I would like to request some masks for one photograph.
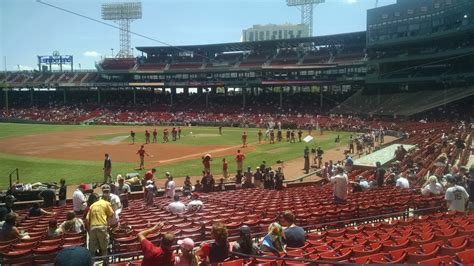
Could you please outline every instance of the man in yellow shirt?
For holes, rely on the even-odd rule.
[[[97,249],[99,249],[101,255],[103,256],[107,255],[107,248],[109,244],[109,240],[108,225],[107,221],[114,213],[110,202],[101,199],[91,205],[88,212],[86,217],[87,223],[89,230],[89,249],[92,256],[94,256]]]

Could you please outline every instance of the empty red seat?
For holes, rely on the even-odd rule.
[[[442,265],[454,265],[453,262],[453,258],[450,256],[441,256],[443,257],[438,257],[430,259],[419,261],[418,264],[425,265],[437,265],[435,266]]]
[[[459,261],[465,265],[472,264],[474,263],[474,249],[469,249],[464,251],[456,253],[456,257],[457,257]]]

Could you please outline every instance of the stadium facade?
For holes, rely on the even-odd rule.
[[[54,90],[55,100],[67,102],[73,100],[72,94],[91,94],[89,100],[101,102],[101,93],[116,91],[128,91],[135,104],[137,93],[170,94],[171,105],[175,96],[181,93],[186,95],[195,90],[199,93],[207,91],[213,95],[242,94],[244,106],[246,95],[258,95],[262,92],[280,94],[280,98],[297,93],[309,93],[323,105],[324,94],[340,93],[346,95],[346,100],[331,112],[385,115],[411,115],[470,97],[474,94],[473,83],[474,67],[474,2],[470,0],[399,0],[395,4],[368,10],[367,17],[367,31],[324,36],[276,40],[170,47],[136,47],[142,55],[130,59],[108,58],[96,66],[98,71],[88,72],[5,72],[0,74],[0,83],[3,88],[0,103],[3,108],[16,102],[35,102],[37,91]]]

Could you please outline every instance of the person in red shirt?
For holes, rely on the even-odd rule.
[[[145,145],[141,145],[141,148],[138,150],[136,154],[138,154],[140,158],[140,163],[139,170],[145,169],[144,168],[144,159],[145,155],[150,157],[150,155],[145,151],[144,146]]]
[[[150,134],[148,130],[146,130],[145,133],[146,140],[146,144],[149,144],[150,142]]]
[[[242,145],[243,143],[242,147],[247,147],[247,135],[245,131],[244,131],[242,135]]]
[[[240,150],[239,148],[235,157],[235,158],[237,165],[237,170],[243,171],[242,170],[243,164],[244,158],[245,160],[245,156]]]
[[[178,128],[178,139],[182,138],[181,137],[182,130],[179,126]]]
[[[202,157],[202,162],[204,169],[205,172],[211,172],[211,167],[210,163],[212,160],[211,156],[208,154],[207,154]]]
[[[228,163],[226,159],[227,158],[223,158],[222,162],[223,172],[223,176],[226,181],[228,178]]]
[[[150,234],[154,233],[158,234],[161,230],[164,224],[162,221],[151,228],[145,230],[138,233],[138,238],[140,242],[143,255],[142,266],[152,266],[156,265],[165,266],[173,266],[175,262],[175,256],[173,252],[172,248],[175,238],[174,234],[164,234],[159,247],[155,246],[151,241],[146,238]]]

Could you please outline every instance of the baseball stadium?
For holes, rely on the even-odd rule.
[[[186,45],[172,45],[142,32],[137,26],[150,2],[128,1],[85,1],[84,5],[102,11],[100,19],[77,10],[60,1],[37,0],[27,4],[55,15],[63,15],[105,30],[107,35],[119,31],[120,49],[93,62],[91,69],[82,69],[76,54],[36,55],[36,69],[7,69],[7,58],[15,51],[3,50],[5,70],[0,72],[0,265],[166,265],[266,266],[387,264],[474,265],[474,148],[472,144],[474,105],[474,0],[282,0],[285,8],[301,13],[301,25],[258,25],[243,31],[241,42],[216,42],[202,30],[202,39],[184,38]],[[320,26],[312,20],[320,8],[335,3],[354,6],[364,13],[363,30],[329,34],[312,34]],[[7,38],[10,19],[26,4],[7,0],[0,5],[5,15],[1,44],[10,47],[16,40]],[[96,32],[92,28],[90,35],[79,33],[78,39],[94,40]],[[18,41],[18,54],[26,46]],[[44,53],[30,44],[35,54]]]

